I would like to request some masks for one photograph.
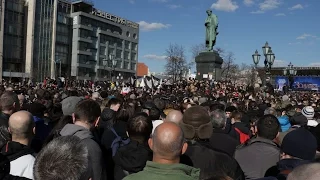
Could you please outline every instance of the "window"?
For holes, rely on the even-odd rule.
[[[100,47],[100,55],[106,55],[106,48],[102,47]]]
[[[88,51],[86,50],[90,48],[90,44],[85,42],[79,42],[79,50],[84,51]]]
[[[131,49],[130,44],[130,42],[129,41],[125,41],[125,49]]]
[[[116,58],[122,59],[123,58],[122,55],[122,50],[116,50]]]
[[[132,43],[132,50],[137,51],[138,45],[137,47],[137,43]]]
[[[127,37],[131,37],[129,36],[131,35],[129,31],[127,31],[126,34]]]
[[[129,52],[125,51],[124,54],[124,58],[125,60],[129,60],[130,58]]]
[[[131,61],[136,61],[137,60],[137,56],[136,58],[137,54],[132,52],[131,53]]]
[[[115,38],[117,43],[117,47],[119,48],[123,48],[122,47],[123,40],[119,39],[117,39]]]
[[[134,70],[135,72],[136,68],[136,64],[135,63],[131,63],[131,70]]]
[[[137,39],[137,34],[133,34],[133,38],[136,39]]]

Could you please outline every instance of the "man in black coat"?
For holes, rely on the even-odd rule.
[[[213,129],[212,123],[209,115],[207,111],[204,107],[199,106],[195,106],[186,110],[184,114],[183,120],[180,125],[188,142],[188,148],[184,155],[181,158],[181,163],[201,169],[200,179],[204,179],[213,175],[226,175],[234,179],[243,179],[244,177],[243,173],[237,161],[226,153],[217,151],[212,148],[209,141],[212,135]]]

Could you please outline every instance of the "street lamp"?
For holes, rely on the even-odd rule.
[[[256,49],[255,54],[252,55],[253,61],[255,65],[256,68],[260,60],[261,55],[258,53],[258,49],[257,51]]]
[[[266,74],[270,74],[271,68],[274,63],[275,59],[275,55],[272,51],[271,47],[269,45],[267,41],[263,47],[262,46],[262,51],[265,58],[264,63],[265,70]],[[259,63],[261,55],[257,52],[259,51],[257,49],[253,55],[252,54],[253,61],[255,65],[256,68]]]
[[[114,80],[113,81],[114,77],[115,69],[117,62],[116,58],[115,60],[115,56],[112,52],[110,55],[109,53],[109,59],[112,63],[112,73],[110,72],[111,73],[110,76],[111,77],[112,75],[112,83]]]
[[[294,81],[293,77],[296,76],[297,72],[297,71],[294,67],[294,65],[290,62],[288,66],[289,67],[284,68],[283,73],[284,76],[288,76],[289,83],[291,90],[292,88],[292,86]]]

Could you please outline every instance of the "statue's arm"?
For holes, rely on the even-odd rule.
[[[217,28],[218,24],[218,20],[217,16],[214,16],[213,20],[214,18],[214,23]]]

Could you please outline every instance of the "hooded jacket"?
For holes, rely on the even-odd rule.
[[[179,180],[198,180],[199,178],[200,170],[186,165],[180,164],[160,164],[155,162],[149,161],[148,161],[145,168],[142,171],[135,174],[132,174],[124,178],[124,180],[140,180],[144,179],[161,180],[172,180],[170,179]]]
[[[235,158],[240,165],[246,177],[246,179],[256,179],[264,177],[265,174],[268,169],[273,166],[279,161],[280,157],[280,149],[278,145],[271,140],[259,137],[256,138],[252,139],[251,139],[244,144],[239,146],[236,151],[235,154]]]
[[[136,173],[143,170],[143,169],[146,165],[147,160],[152,160],[152,152],[147,145],[141,144],[137,141],[131,140],[129,144],[125,146],[119,148],[117,152],[113,158],[115,164],[114,177],[115,180],[121,180],[126,176],[129,174]]]
[[[11,168],[10,169],[10,174],[14,176],[27,177],[25,178],[33,179],[33,169],[35,158],[33,155],[33,150],[29,147],[25,145],[19,143],[17,142],[11,141],[6,143],[6,145],[2,147],[1,152],[4,155],[9,159]]]
[[[102,152],[98,144],[93,138],[91,131],[81,126],[80,126],[73,124],[68,124],[61,130],[60,135],[63,136],[70,136],[68,135],[76,136],[80,138],[82,143],[87,147],[89,155],[89,162],[90,166],[92,169],[92,179],[95,180],[100,180],[105,179],[105,172],[102,154]]]
[[[291,126],[289,119],[289,117],[285,115],[286,116],[282,116],[278,117],[278,120],[280,124],[282,132],[285,132],[289,130]]]

